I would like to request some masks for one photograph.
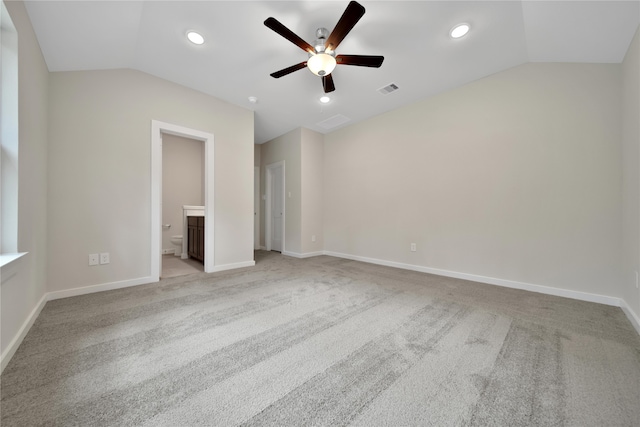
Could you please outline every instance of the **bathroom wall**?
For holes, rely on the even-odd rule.
[[[163,227],[162,238],[162,249],[172,253],[176,247],[170,242],[171,236],[184,234],[182,228],[183,216],[182,205],[204,205],[204,142],[196,140],[165,134],[162,139],[163,162],[162,167],[162,220]],[[165,224],[170,224],[171,228],[164,228]]]

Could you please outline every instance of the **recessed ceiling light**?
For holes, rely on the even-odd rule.
[[[464,23],[456,25],[452,28],[450,32],[450,36],[453,38],[458,38],[462,37],[467,34],[470,28],[469,24]]]
[[[257,97],[253,96],[249,96],[248,99],[250,103],[255,104],[259,101],[258,100]]]
[[[195,44],[200,45],[204,43],[204,37],[200,34],[194,31],[191,31],[187,32],[187,37],[191,42]]]
[[[325,104],[329,102],[330,102],[330,97],[326,96],[322,96],[320,99],[321,104],[322,103],[326,103]]]

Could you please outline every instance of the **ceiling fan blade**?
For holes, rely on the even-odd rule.
[[[322,77],[323,88],[325,93],[329,93],[335,90],[335,87],[332,76],[331,74],[323,76]]]
[[[365,13],[365,8],[355,1],[351,1],[348,5],[346,9],[333,30],[327,39],[325,46],[326,49],[335,51],[338,46],[341,42]]]
[[[360,66],[371,67],[379,68],[382,64],[384,57],[383,56],[361,55],[337,55],[336,60],[337,64],[348,65]]]
[[[279,78],[301,69],[305,68],[307,64],[306,61],[305,62],[299,63],[276,72],[270,74],[271,76],[275,78]]]
[[[271,29],[277,33],[302,49],[310,53],[315,53],[315,49],[308,43],[294,33],[273,17],[269,17],[264,21],[264,25]]]

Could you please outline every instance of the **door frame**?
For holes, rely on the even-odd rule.
[[[281,253],[285,253],[285,240],[286,218],[286,202],[285,191],[286,187],[285,182],[285,161],[283,160],[265,166],[265,178],[266,176],[265,189],[266,198],[265,203],[265,246],[267,251],[271,251],[272,223],[271,207],[272,203],[272,190],[273,170],[279,167],[282,167],[282,192],[283,214],[282,235],[281,239],[282,243]]]
[[[261,245],[260,244],[260,205],[261,200],[260,183],[261,179],[260,174],[260,166],[254,166],[254,250],[259,250]]]
[[[162,269],[162,252],[161,248],[162,232],[162,134],[168,134],[183,137],[204,142],[205,155],[204,170],[205,256],[204,271],[208,273],[214,271],[215,262],[214,224],[214,134],[152,119],[151,124],[151,251],[151,278],[155,281],[159,281]]]

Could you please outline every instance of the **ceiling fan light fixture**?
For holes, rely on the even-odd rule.
[[[188,31],[186,35],[189,41],[197,45],[200,45],[204,43],[204,37],[200,34],[194,31]]]
[[[461,23],[453,27],[450,32],[450,36],[455,39],[460,38],[467,34],[470,28],[469,24],[465,23]]]
[[[336,65],[336,61],[335,57],[329,54],[323,53],[318,53],[310,57],[307,62],[307,66],[311,72],[318,76],[324,76],[328,75],[335,69]]]
[[[330,102],[330,100],[331,100],[329,96],[324,96],[320,97],[320,102],[325,104]]]

